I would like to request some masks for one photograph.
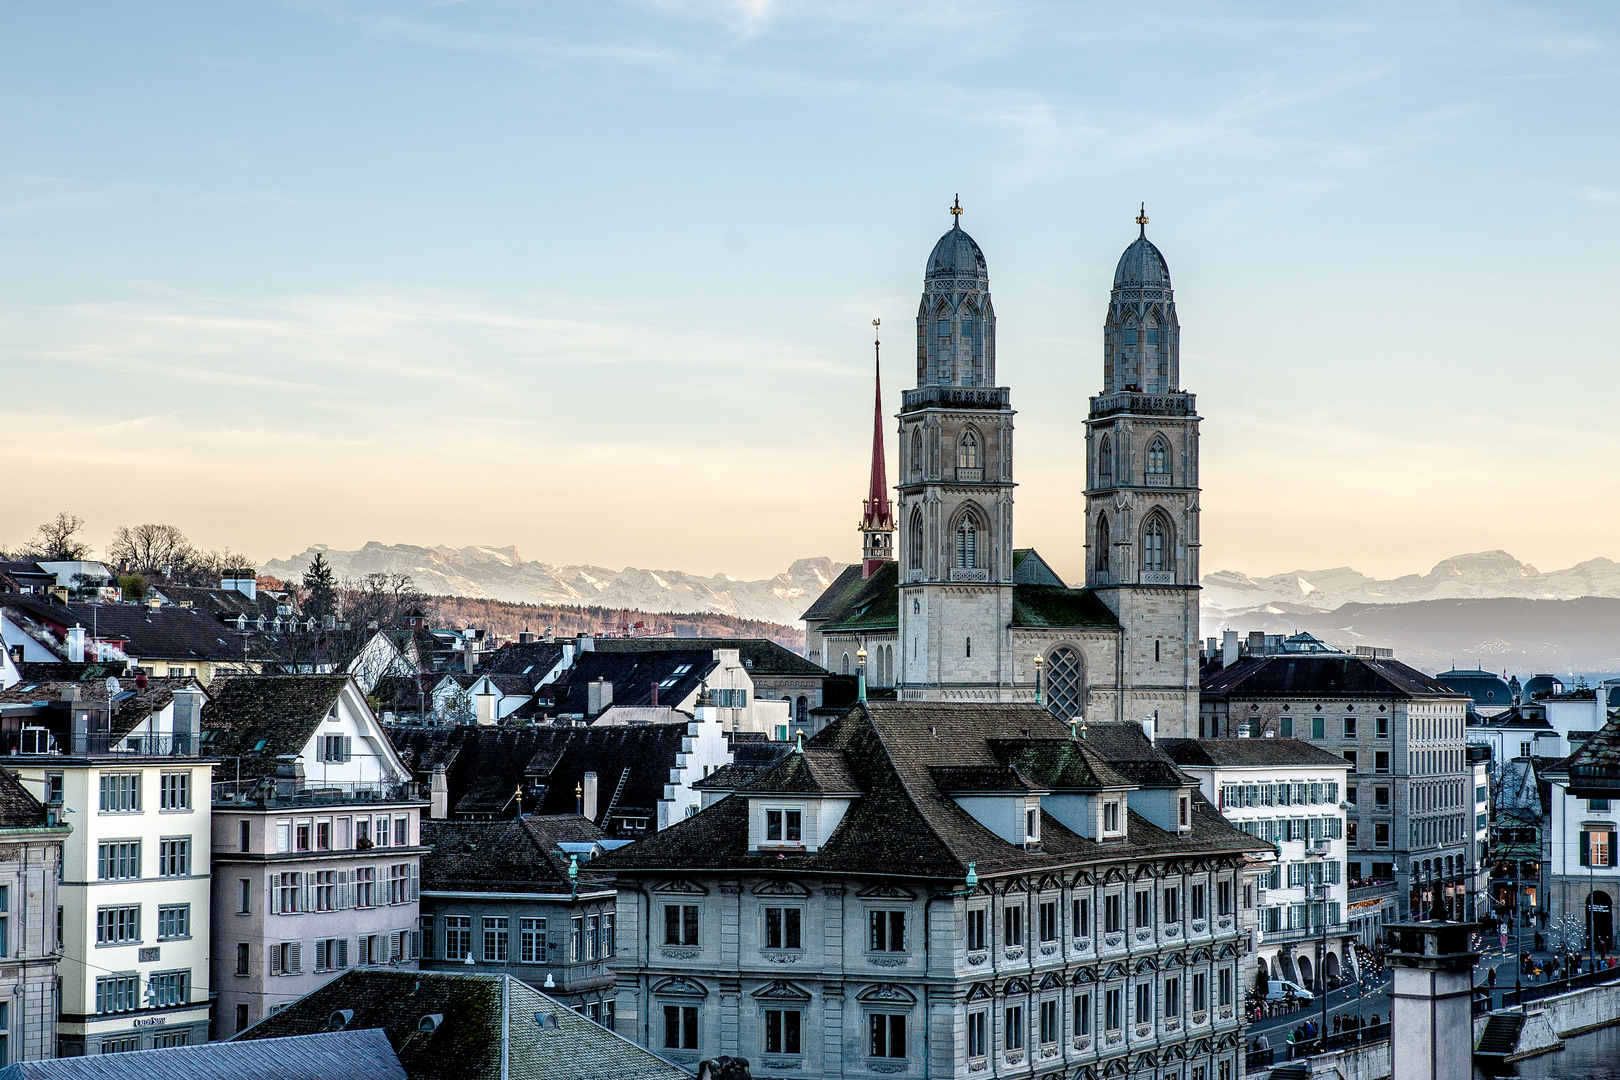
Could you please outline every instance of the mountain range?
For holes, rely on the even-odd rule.
[[[715,613],[791,626],[846,565],[824,557],[795,560],[785,572],[764,580],[739,581],[724,575],[702,576],[674,570],[653,570],[631,567],[615,570],[592,565],[562,566],[524,559],[514,547],[429,547],[371,542],[354,551],[340,551],[317,545],[287,559],[270,561],[259,572],[287,580],[299,580],[317,553],[323,553],[338,579],[359,579],[371,574],[408,574],[423,593],[541,604],[559,604],[628,609],[651,613]]]

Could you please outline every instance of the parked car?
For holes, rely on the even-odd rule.
[[[1314,995],[1308,990],[1289,980],[1272,977],[1269,981],[1266,997],[1267,1001],[1280,1002],[1291,1000],[1297,1002],[1308,1002],[1314,1000]]]

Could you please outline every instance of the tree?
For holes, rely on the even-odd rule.
[[[39,526],[33,539],[23,553],[26,558],[47,561],[81,561],[90,554],[90,546],[79,537],[84,525],[84,520],[63,510],[52,520]]]
[[[307,593],[304,609],[307,614],[320,618],[335,612],[336,604],[336,593],[332,568],[324,558],[324,553],[318,552],[303,576],[302,584]]]
[[[145,578],[140,574],[128,573],[119,575],[117,580],[125,600],[138,601],[144,599],[148,588]]]
[[[120,526],[115,530],[106,550],[107,559],[125,572],[147,575],[168,575],[177,564],[183,566],[192,561],[198,554],[182,532],[177,527],[167,524],[147,523],[132,527]]]

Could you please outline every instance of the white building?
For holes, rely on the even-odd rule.
[[[1346,809],[1343,801],[1350,766],[1347,761],[1304,741],[1291,738],[1165,740],[1163,748],[1183,771],[1198,780],[1203,794],[1237,827],[1276,846],[1277,861],[1263,881],[1258,904],[1257,971],[1318,988],[1322,973],[1331,981],[1350,974],[1354,960],[1350,948],[1356,935],[1347,921],[1348,882],[1345,870]]]
[[[1620,769],[1620,723],[1610,721],[1583,743],[1572,756],[1545,766],[1540,775],[1552,783],[1550,817],[1543,829],[1549,860],[1545,889],[1549,932],[1567,948],[1605,952],[1613,949],[1614,935],[1613,908],[1620,891],[1620,873],[1617,869],[1617,844],[1620,838]]]

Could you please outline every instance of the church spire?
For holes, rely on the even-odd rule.
[[[892,559],[892,534],[895,528],[886,475],[881,389],[880,345],[877,333],[881,320],[873,320],[874,333],[875,389],[874,421],[869,491],[864,507],[861,529],[864,535],[862,578],[869,578],[882,563]]]

